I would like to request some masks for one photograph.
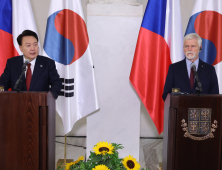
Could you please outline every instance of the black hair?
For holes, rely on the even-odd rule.
[[[26,36],[32,36],[36,38],[36,39],[38,43],[38,37],[36,33],[30,30],[25,30],[17,37],[17,41],[20,47],[22,44],[22,38]]]

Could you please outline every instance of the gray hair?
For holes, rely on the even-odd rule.
[[[194,33],[189,33],[191,34],[187,34],[184,38],[183,43],[184,45],[185,40],[192,39],[197,39],[198,41],[199,48],[202,44],[202,40],[200,36],[198,34]]]

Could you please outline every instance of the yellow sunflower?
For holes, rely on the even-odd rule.
[[[70,163],[66,163],[65,167],[66,165],[66,170],[69,170],[71,166],[76,164],[82,160],[84,160],[84,158],[85,157],[81,156],[75,161]]]
[[[65,168],[67,170],[69,170],[71,165],[74,165],[74,162],[70,162],[72,163],[66,163]]]
[[[140,166],[140,164],[135,160],[137,159],[133,158],[130,154],[129,156],[124,158],[122,161],[123,164],[127,170],[139,170]]]
[[[114,148],[114,146],[111,146],[113,145],[107,142],[101,142],[97,143],[97,144],[93,149],[93,151],[97,154],[95,155],[101,154],[105,155],[105,153],[112,154],[113,154]]]
[[[98,165],[94,168],[91,169],[93,170],[110,170],[107,166],[103,165]]]
[[[75,164],[81,161],[82,160],[84,160],[84,158],[85,157],[81,156],[74,162]]]

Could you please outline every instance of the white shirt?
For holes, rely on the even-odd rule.
[[[33,76],[34,68],[36,60],[37,57],[30,62],[31,64],[30,68]],[[28,66],[26,66],[25,76],[26,78],[26,72],[28,68]],[[25,59],[23,55],[23,62],[24,64],[26,59]]]

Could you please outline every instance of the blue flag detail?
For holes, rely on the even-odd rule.
[[[50,58],[64,65],[69,65],[71,62],[74,56],[75,50],[73,45],[71,41],[63,36],[56,30],[54,22],[56,17],[56,15],[61,11],[58,11],[49,16],[47,23],[46,35],[44,43],[44,47],[43,45],[45,51]]]
[[[9,33],[12,34],[12,1],[10,0],[1,0],[0,11],[1,11],[0,14],[0,29]]]
[[[166,12],[166,8],[167,0],[155,0],[153,1],[148,1],[148,2],[144,16],[143,21],[141,26],[144,28],[145,28],[162,36],[163,37],[164,37],[165,29]]]
[[[217,52],[216,48],[214,44],[214,43],[209,40],[202,38],[202,49],[200,53],[199,54],[200,59],[205,62],[211,65],[212,65],[216,58]],[[204,12],[202,11],[200,12],[199,12],[195,14],[190,17],[186,32],[185,31],[185,35],[192,33],[196,33],[198,34],[195,30],[194,26],[197,16],[202,12]]]

